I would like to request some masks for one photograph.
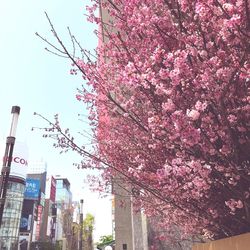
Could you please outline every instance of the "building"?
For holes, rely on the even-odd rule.
[[[24,199],[21,220],[19,241],[21,245],[23,241],[27,242],[28,247],[32,242],[37,242],[41,240],[41,232],[44,221],[45,194],[46,185],[47,165],[45,161],[35,162],[31,163],[28,172],[26,180],[26,185],[24,195]]]
[[[70,183],[67,178],[62,177],[58,175],[55,176],[56,184],[56,199],[55,201],[57,205],[57,208],[65,208],[63,209],[70,208],[70,207],[72,203],[72,194],[70,190]]]
[[[21,218],[20,229],[19,244],[23,246],[23,242],[27,242],[27,247],[31,244],[32,240],[33,232],[35,226],[35,222],[37,219],[38,208],[39,202],[40,184],[40,181],[41,180],[28,178],[27,180],[26,178],[26,185],[23,205]]]
[[[28,174],[38,174],[42,173],[47,172],[47,162],[43,159],[39,160],[30,162],[28,170]]]
[[[44,217],[44,223],[42,224],[40,236],[41,241],[48,241],[54,243],[55,243],[55,239],[56,221],[56,206],[55,202],[56,192],[56,181],[54,177],[50,176],[46,178],[46,187],[45,196]]]
[[[68,179],[59,175],[55,175],[56,185],[56,195],[55,202],[57,209],[57,216],[55,237],[57,241],[62,241],[63,249],[66,249],[66,245],[67,245],[72,233],[72,222],[73,224],[72,218],[73,214],[72,207],[72,194],[70,188],[70,183]]]
[[[40,232],[42,225],[44,221],[43,217],[44,213],[45,200],[45,196],[46,178],[47,172],[44,172],[40,173],[36,173],[28,174],[27,177],[34,180],[38,180],[40,181],[40,185],[39,196],[37,202],[37,213],[36,218],[34,221],[33,230],[33,234],[32,241],[40,241]]]
[[[28,149],[25,143],[16,142],[14,147],[13,156],[11,160],[11,169],[9,178],[8,183],[6,196],[4,208],[3,213],[2,222],[0,230],[0,249],[12,249],[18,246],[19,233],[19,229],[24,196],[25,186],[25,182],[28,165]],[[0,153],[2,157],[4,154],[4,148],[5,144],[4,142],[0,144]],[[1,166],[3,166],[2,158],[1,156]]]

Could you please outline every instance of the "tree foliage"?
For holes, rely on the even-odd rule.
[[[61,221],[62,225],[63,235],[66,239],[67,241],[67,245],[70,246],[71,246],[72,237],[73,233],[72,229],[73,221],[72,214],[72,210],[68,208],[64,208],[60,211],[62,212],[61,217]]]
[[[143,207],[148,216],[160,216],[158,223],[159,228],[169,229],[169,238],[171,238],[171,226],[177,226],[182,230],[184,239],[188,235],[204,235],[210,238],[219,238],[246,232],[250,227],[250,192],[249,188],[250,146],[250,64],[249,60],[250,42],[250,3],[246,0],[127,0],[101,1],[100,7],[96,2],[89,8],[89,21],[100,24],[103,43],[97,49],[98,62],[83,50],[83,58],[73,57],[64,46],[63,51],[73,62],[72,74],[80,72],[89,87],[82,87],[76,98],[89,105],[90,119],[98,146],[96,152],[90,153],[73,141],[68,131],[63,133],[58,122],[52,124],[51,131],[59,130],[57,146],[66,149],[71,148],[85,157],[89,157],[91,166],[103,170],[103,181],[99,189],[104,188],[118,173],[128,185],[132,185],[132,192],[136,199],[135,205],[139,208]],[[109,18],[105,20],[95,16],[96,8],[101,8],[103,13],[108,13]],[[62,44],[55,31],[53,31],[60,45]]]
[[[93,248],[93,239],[94,221],[94,216],[88,213],[87,213],[82,225],[83,229],[83,236],[82,234],[83,240],[83,248],[87,250],[92,250]]]
[[[114,242],[114,239],[112,235],[105,235],[100,237],[99,242],[97,242],[97,245],[96,243],[98,249],[104,248],[103,247],[108,245]]]
[[[111,235],[103,235],[105,236],[101,236],[99,240],[99,244],[105,244],[109,242],[113,241],[113,236]]]

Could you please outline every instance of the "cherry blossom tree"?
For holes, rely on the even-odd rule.
[[[249,231],[250,225],[250,88],[250,64],[249,60],[250,42],[250,4],[248,0],[112,0],[105,1],[93,1],[93,6],[88,7],[90,21],[101,25],[98,34],[101,41],[95,56],[86,52],[72,35],[72,41],[80,47],[83,57],[74,56],[65,47],[52,26],[52,30],[62,49],[60,52],[70,58],[73,64],[72,74],[81,73],[86,84],[77,95],[77,99],[88,104],[91,124],[97,145],[95,152],[89,152],[73,141],[68,131],[63,132],[58,122],[51,124],[50,132],[59,131],[57,146],[66,149],[70,148],[90,159],[89,166],[102,170],[103,186],[109,183],[117,174],[132,187],[131,191],[135,198],[134,203],[137,208],[143,208],[148,216],[157,216],[159,228],[164,228],[162,237],[171,237],[172,228],[177,226],[182,232],[182,237],[201,235],[215,239]],[[96,16],[96,9],[101,9],[102,17]]]

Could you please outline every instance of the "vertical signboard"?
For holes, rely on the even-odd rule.
[[[56,181],[52,175],[50,178],[49,176],[46,180],[46,199],[50,199],[53,202],[55,202],[56,192]]]
[[[36,228],[36,240],[39,240],[40,238],[40,232],[42,220],[42,216],[43,208],[41,205],[38,205],[37,221]]]
[[[53,202],[55,202],[56,194],[56,181],[53,177],[52,175],[51,177],[51,185],[50,196],[50,200]]]
[[[45,195],[42,191],[40,194],[40,205],[44,207],[45,205]]]

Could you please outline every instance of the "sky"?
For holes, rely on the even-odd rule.
[[[60,154],[58,150],[53,148],[53,141],[42,137],[40,130],[31,131],[32,127],[42,127],[46,125],[39,117],[32,115],[35,111],[52,120],[55,114],[59,114],[62,127],[69,128],[75,135],[83,130],[88,130],[86,123],[79,120],[78,114],[88,115],[83,104],[75,99],[76,89],[81,88],[82,80],[81,76],[74,76],[70,75],[71,64],[69,60],[48,53],[44,48],[48,46],[34,34],[37,32],[56,45],[56,41],[51,33],[49,24],[44,13],[46,11],[62,41],[71,49],[71,44],[66,27],[70,27],[71,31],[81,43],[82,47],[92,50],[97,46],[97,38],[94,32],[95,26],[87,22],[85,7],[91,1],[81,0],[22,0],[0,0],[0,127],[0,140],[8,136],[11,119],[11,107],[16,105],[21,107],[16,136],[16,140],[27,143],[29,150],[29,162],[42,159],[47,162],[48,174],[60,174],[67,177],[71,183],[71,188],[74,200],[84,199],[84,212],[91,212],[95,217],[95,239],[102,235],[111,234],[111,212],[110,197],[101,200],[98,194],[92,193],[84,182],[88,172],[83,170],[78,170],[72,164],[79,161],[79,156],[72,153]],[[81,137],[82,143],[88,143],[88,139]]]

